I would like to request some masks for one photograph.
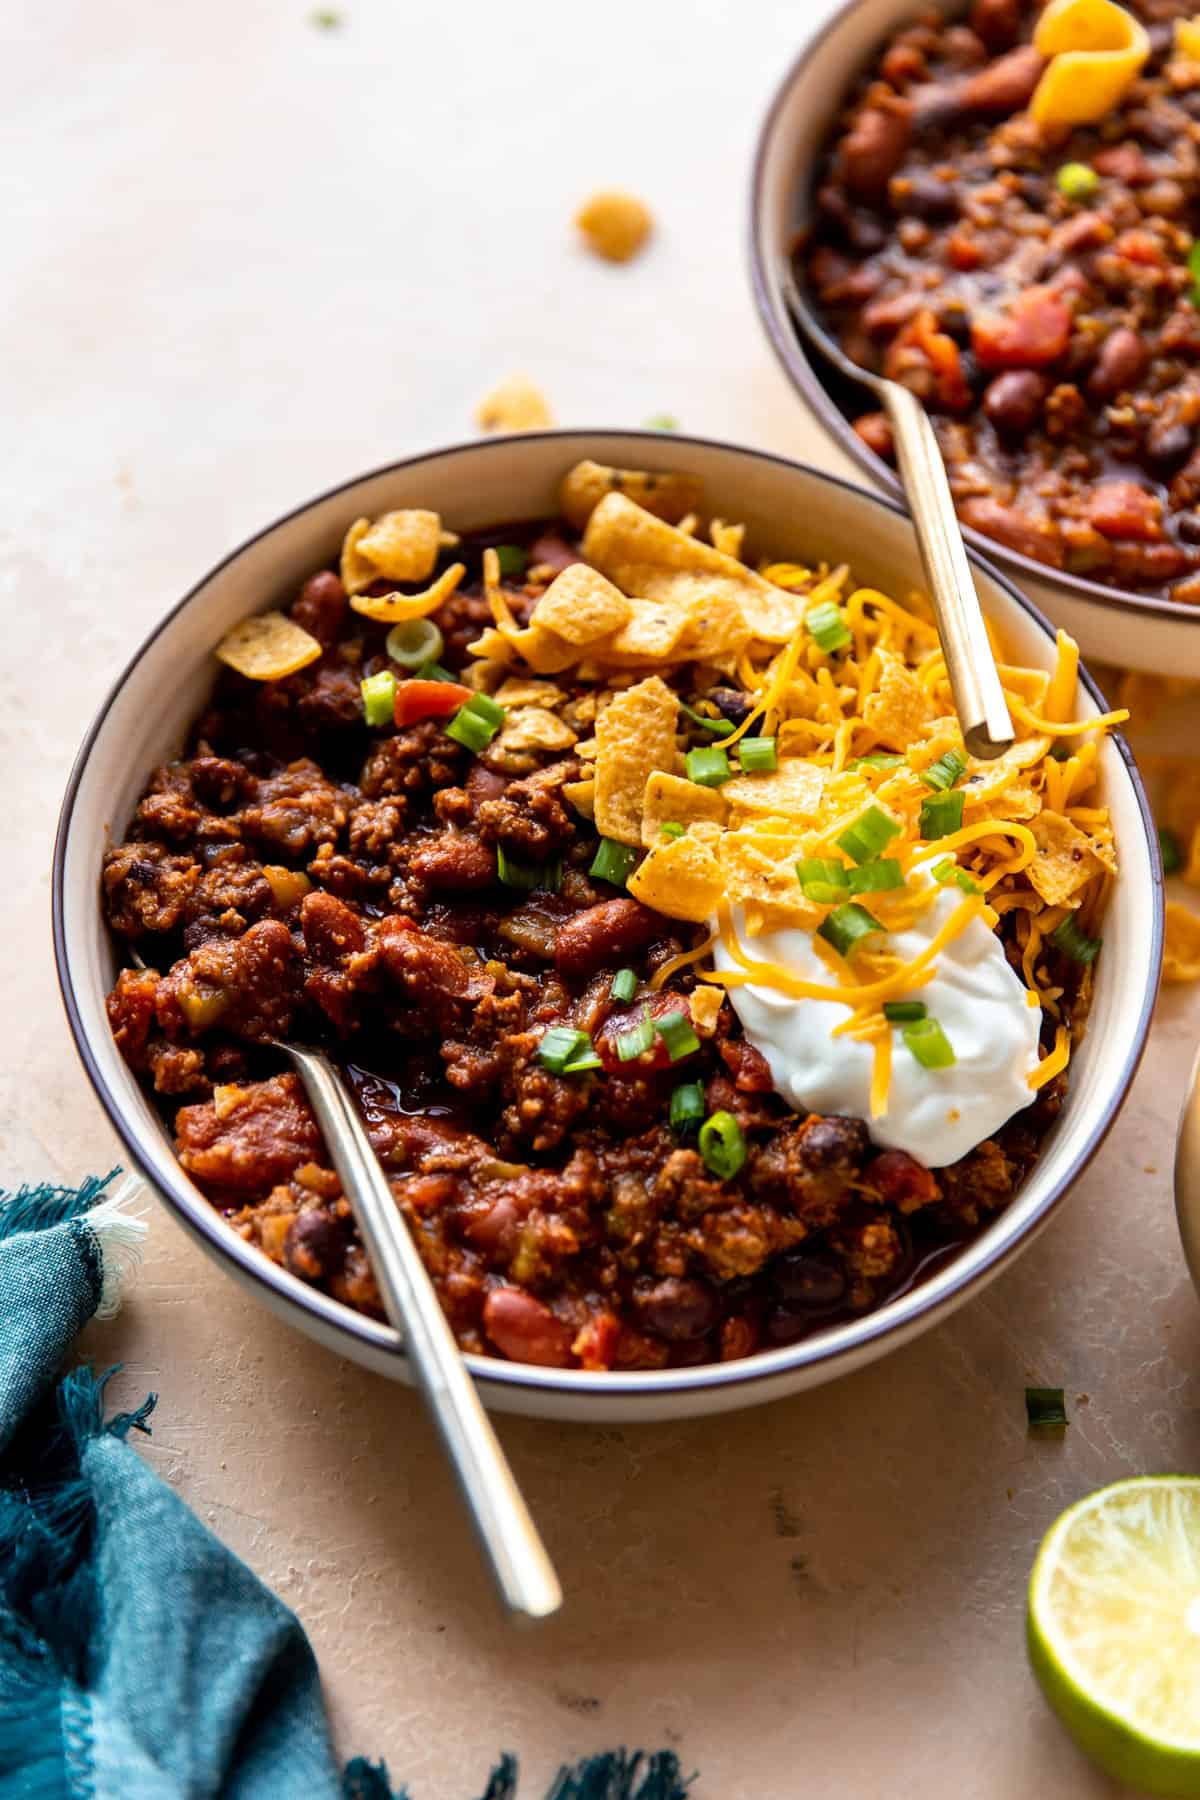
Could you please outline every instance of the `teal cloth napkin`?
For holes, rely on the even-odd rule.
[[[408,1800],[405,1789],[394,1793],[384,1766],[357,1759],[339,1772],[328,1733],[315,1657],[297,1618],[188,1509],[128,1445],[131,1432],[149,1433],[155,1395],[135,1410],[104,1419],[104,1381],[84,1367],[58,1374],[73,1338],[94,1312],[115,1310],[122,1257],[145,1228],[129,1218],[108,1177],[71,1189],[47,1186],[0,1194],[0,1800],[373,1800]],[[561,1769],[546,1800],[688,1800],[675,1755],[619,1750]],[[507,1754],[494,1770],[482,1800],[516,1800],[518,1766]]]

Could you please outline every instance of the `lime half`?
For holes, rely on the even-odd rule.
[[[1200,1797],[1200,1477],[1162,1476],[1130,1479],[1099,1490],[1062,1514],[1044,1539],[1032,1572],[1028,1600],[1028,1645],[1033,1668],[1046,1697],[1082,1750],[1116,1779],[1150,1794],[1171,1797]]]

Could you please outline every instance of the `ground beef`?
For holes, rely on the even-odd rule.
[[[1041,132],[1024,110],[1045,64],[1029,42],[1041,7],[1032,0],[976,0],[970,30],[933,11],[897,32],[854,89],[818,174],[814,228],[797,247],[797,269],[852,360],[907,384],[931,411],[962,518],[1006,547],[1057,569],[1195,604],[1200,558],[1191,467],[1200,446],[1200,321],[1188,259],[1200,221],[1200,80],[1195,65],[1174,56],[1170,19],[1190,15],[1190,0],[1131,0],[1131,10],[1153,26],[1151,59],[1116,107],[1096,126]],[[888,422],[873,410],[853,420],[863,442],[885,459],[894,455]],[[1094,187],[1080,199],[1061,192],[1057,172],[1069,162],[1088,166]]]
[[[595,825],[565,797],[587,766],[571,753],[472,756],[435,721],[368,732],[361,718],[358,676],[386,667],[385,630],[352,612],[337,577],[325,570],[303,585],[292,614],[322,644],[322,658],[286,681],[254,685],[226,670],[190,741],[190,754],[157,770],[102,872],[103,905],[116,938],[155,966],[121,969],[107,1006],[115,1041],[170,1123],[182,1165],[247,1240],[297,1277],[374,1316],[383,1315],[367,1257],[300,1086],[271,1042],[290,1033],[324,1042],[343,1063],[380,1159],[459,1341],[467,1350],[555,1367],[650,1369],[749,1355],[874,1306],[963,1242],[1007,1200],[1035,1160],[1066,1083],[1050,1083],[1030,1108],[954,1168],[932,1173],[906,1155],[876,1148],[860,1120],[790,1113],[728,1005],[679,1065],[656,1032],[649,1051],[623,1058],[622,1036],[675,1012],[689,1020],[696,976],[688,967],[648,985],[702,936],[588,874],[599,845]],[[746,1164],[726,1181],[707,1169],[693,1129],[669,1126],[672,1091],[683,1082],[700,1084],[707,1110],[733,1113],[746,1137]],[[490,614],[475,587],[438,609],[446,669],[457,673]],[[538,1059],[543,1033],[555,1025],[587,1033],[600,1067],[560,1074]],[[555,567],[574,559],[570,533],[522,526],[512,539]],[[728,684],[707,696],[726,718],[744,721],[746,698]],[[1086,985],[1062,969],[1069,1018],[1086,1005]],[[564,703],[582,737],[591,728],[585,688]],[[637,979],[632,1000],[613,998],[613,974],[623,966]],[[526,620],[536,590],[509,587],[514,615]],[[455,551],[477,573],[482,547],[469,539]]]

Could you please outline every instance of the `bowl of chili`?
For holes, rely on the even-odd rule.
[[[269,1038],[288,1028],[279,1007],[301,977],[330,1019],[358,1003],[341,978],[371,937],[369,990],[404,993],[402,1014],[387,999],[387,1040],[359,1038],[344,1055],[368,1125],[401,1157],[403,1191],[454,1309],[474,1283],[459,1335],[488,1405],[537,1415],[590,1420],[680,1417],[762,1402],[861,1366],[946,1316],[1030,1243],[1096,1150],[1117,1114],[1145,1044],[1161,955],[1161,877],[1155,836],[1135,766],[1119,735],[1098,739],[1097,778],[1121,858],[1104,913],[1104,954],[1086,936],[1062,949],[1092,971],[1089,1026],[1072,1058],[1070,1089],[1000,1210],[926,1246],[909,1240],[885,1287],[856,1311],[834,1257],[803,1252],[783,1269],[769,1302],[783,1316],[810,1309],[804,1332],[747,1336],[763,1305],[752,1270],[734,1267],[751,1213],[725,1210],[718,1240],[730,1280],[719,1301],[731,1331],[686,1317],[690,1303],[712,1308],[715,1282],[675,1282],[667,1322],[632,1335],[662,1351],[652,1366],[590,1366],[562,1322],[607,1310],[644,1232],[626,1230],[676,1142],[692,1143],[700,1197],[767,1165],[801,1136],[817,1162],[872,1155],[860,1120],[794,1117],[778,1100],[684,1078],[710,1051],[671,978],[679,946],[619,897],[643,853],[582,825],[531,875],[533,839],[516,855],[513,781],[522,781],[522,828],[554,820],[522,775],[469,774],[501,744],[503,705],[465,675],[467,639],[486,629],[477,578],[432,611],[447,666],[405,663],[434,643],[409,615],[419,597],[363,581],[365,626],[347,639],[345,590],[328,569],[345,537],[370,545],[369,520],[446,520],[461,540],[436,554],[481,564],[499,618],[518,568],[578,570],[567,520],[550,536],[561,478],[574,465],[639,471],[642,494],[680,480],[744,526],[752,551],[830,567],[849,546],[865,593],[906,593],[921,580],[911,527],[895,504],[797,463],[704,440],[596,431],[535,433],[422,455],[357,478],[299,508],[240,547],[167,612],[116,682],[81,748],[64,800],[53,869],[53,934],[64,1003],[84,1068],[129,1154],[189,1236],[282,1319],[365,1366],[405,1379],[403,1347],[370,1304],[369,1268],[346,1234],[310,1127],[271,1059]],[[982,559],[974,559],[980,599],[1011,655],[1029,670],[1054,671],[1061,652],[1045,619]],[[505,992],[544,1006],[514,1116],[489,1133],[489,1056],[502,1045]],[[852,864],[799,871],[814,887],[843,878],[877,910],[888,904],[894,830],[874,806],[841,838]],[[579,1219],[579,1193],[606,1170],[591,1217],[611,1243],[552,1310],[525,1304]],[[689,792],[728,785],[727,720],[695,694],[684,704]],[[569,1083],[611,1084],[600,1129],[564,1151],[555,1099]],[[904,1000],[893,1025],[918,1065],[936,1075],[949,1059],[945,1033]],[[247,618],[308,670],[248,689]],[[417,918],[389,914],[388,846],[404,840],[403,878],[433,885]],[[504,1207],[475,1201],[534,1179],[539,1230],[514,1241]],[[963,759],[948,752],[930,765],[922,814],[954,802]],[[774,778],[775,751],[746,714],[740,780]],[[555,996],[599,981],[605,1025],[582,1031]],[[849,955],[862,906],[837,892],[828,941]],[[507,991],[483,948],[498,916],[513,967]],[[454,1090],[436,1084],[449,1060],[468,1099],[469,1151]],[[1077,704],[1083,722],[1104,714],[1103,698],[1083,675]],[[667,861],[684,829],[668,818],[650,855]],[[546,1128],[519,1168],[509,1160],[514,1135]],[[495,842],[453,822],[478,802]],[[664,1297],[642,1271],[643,1322]],[[838,619],[811,607],[831,655]],[[230,955],[241,960],[241,985],[219,992]],[[871,781],[888,779],[887,756],[865,759]],[[438,1238],[447,1206],[466,1237]],[[594,966],[598,912],[604,914],[604,968]],[[214,692],[213,648],[232,665]],[[338,1230],[336,1276],[320,1273]],[[446,824],[456,857],[447,892]],[[552,958],[559,986],[536,974]],[[757,1067],[736,1050],[729,1069]],[[504,1234],[503,1274],[491,1259]]]

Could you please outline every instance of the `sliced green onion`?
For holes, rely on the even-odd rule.
[[[685,763],[688,780],[709,787],[718,787],[731,778],[732,772],[726,750],[718,746],[708,746],[691,750],[686,754]]]
[[[637,852],[632,848],[609,838],[601,838],[598,849],[588,871],[593,877],[623,888],[637,861]]]
[[[543,872],[540,866],[525,863],[508,855],[502,845],[497,845],[497,867],[499,879],[502,884],[515,890],[529,892],[538,886]]]
[[[904,873],[898,860],[885,858],[874,860],[848,872],[849,891],[855,894],[867,892],[882,892],[900,889],[906,885]]]
[[[837,844],[859,865],[876,858],[892,839],[900,833],[901,826],[879,806],[873,804],[837,838]]]
[[[644,420],[644,429],[671,433],[679,431],[679,421],[674,415],[667,413],[652,414]]]
[[[1100,178],[1097,172],[1085,162],[1068,162],[1057,170],[1056,183],[1061,194],[1070,201],[1081,201],[1093,196],[1100,186]]]
[[[979,885],[969,873],[958,865],[953,857],[945,857],[933,865],[931,872],[937,884],[945,886],[952,883],[966,893],[978,893],[982,891]]]
[[[1069,760],[1073,752],[1070,746],[1059,739],[1051,747],[1048,754],[1050,758],[1060,763]]]
[[[1181,843],[1176,833],[1168,828],[1160,827],[1158,831],[1158,838],[1164,875],[1169,876],[1176,873],[1182,868],[1184,860]]]
[[[415,671],[416,678],[420,679],[447,682],[458,682],[458,677],[435,661],[425,661]]]
[[[932,794],[922,802],[919,820],[919,833],[922,839],[930,841],[949,835],[961,829],[963,820],[964,796],[962,789]]]
[[[496,546],[496,550],[501,578],[507,579],[520,579],[524,574],[528,564],[528,554],[523,548],[513,545],[506,544]]]
[[[445,728],[447,735],[476,753],[486,747],[496,735],[506,716],[505,708],[483,693],[477,693],[456,712]]]
[[[853,641],[852,635],[845,622],[841,609],[832,601],[826,601],[809,610],[805,616],[805,626],[820,650],[828,655],[847,648]]]
[[[936,790],[943,791],[953,788],[966,772],[967,764],[965,757],[955,749],[948,751],[929,766],[921,775],[921,780],[929,787]]]
[[[734,723],[724,718],[714,718],[706,716],[680,701],[680,709],[693,723],[720,738],[730,735],[736,728]]]
[[[710,1115],[701,1126],[698,1139],[701,1157],[710,1172],[723,1181],[737,1174],[745,1162],[747,1153],[744,1136],[736,1118],[729,1111],[720,1110]]]
[[[700,1044],[687,1015],[682,1010],[664,1015],[655,1021],[654,1028],[666,1046],[671,1062],[676,1062],[700,1049]]]
[[[538,869],[538,880],[537,885],[546,891],[556,893],[560,891],[562,876],[562,855],[550,859]]]
[[[1200,304],[1200,239],[1191,245],[1187,261],[1188,270],[1192,278],[1193,285],[1189,297],[1194,305]]]
[[[818,935],[828,942],[844,957],[849,957],[858,942],[870,933],[883,931],[884,927],[864,908],[855,901],[836,907],[818,928]]]
[[[837,904],[849,891],[848,872],[843,864],[834,860],[815,858],[804,858],[795,866],[805,898],[817,904]]]
[[[771,736],[765,737],[747,737],[741,740],[738,746],[738,753],[743,773],[775,771],[778,765],[776,737]]]
[[[674,821],[664,821],[660,827],[660,835],[666,838],[675,839],[685,836],[685,829],[682,824]]]
[[[907,1023],[923,1020],[927,1015],[927,1008],[924,1003],[913,1000],[900,1000],[898,1001],[885,1001],[882,1008],[885,1018],[891,1023]]]
[[[902,765],[905,760],[901,754],[873,752],[851,760],[847,765],[848,770],[857,770],[865,767],[880,770],[892,770]]]
[[[561,1072],[565,1075],[584,1073],[602,1067],[602,1058],[590,1047],[580,1055],[575,1057],[565,1064]]]
[[[591,1049],[590,1040],[585,1032],[574,1028],[558,1026],[549,1028],[543,1035],[536,1049],[537,1058],[545,1067],[555,1073],[563,1073],[567,1064]]]
[[[918,1063],[924,1068],[934,1070],[952,1066],[956,1060],[955,1053],[940,1024],[936,1019],[927,1016],[904,1025],[902,1032],[904,1042]]]
[[[1073,916],[1069,915],[1049,934],[1049,941],[1071,960],[1083,966],[1092,964],[1099,952],[1103,940],[1089,937],[1081,930]]]
[[[1066,1426],[1069,1422],[1065,1408],[1065,1397],[1063,1388],[1041,1388],[1025,1387],[1025,1403],[1029,1427]]]
[[[612,981],[610,989],[610,996],[614,1001],[626,1003],[634,998],[638,985],[638,977],[632,968],[622,968],[617,972]]]
[[[388,632],[385,642],[386,653],[390,659],[409,670],[416,671],[425,663],[436,663],[444,648],[443,635],[430,618],[417,618],[398,623]]]
[[[393,723],[396,686],[396,677],[389,671],[381,671],[362,680],[360,686],[366,724],[371,727],[379,727]]]
[[[704,1091],[700,1082],[694,1082],[676,1086],[671,1095],[669,1123],[676,1132],[683,1132],[704,1117],[705,1103]]]
[[[616,1035],[614,1040],[619,1060],[623,1062],[634,1060],[653,1047],[655,1034],[653,1022],[647,1014],[632,1027]]]

